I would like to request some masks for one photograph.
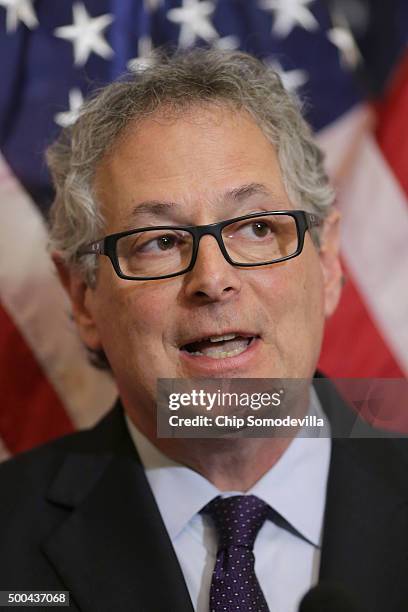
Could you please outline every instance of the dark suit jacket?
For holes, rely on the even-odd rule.
[[[192,606],[181,570],[138,457],[125,425],[120,402],[94,429],[73,434],[6,462],[0,466],[0,590],[69,590],[71,595],[71,610],[86,612],[192,612]],[[405,442],[386,439],[333,439],[320,572],[321,580],[339,583],[359,599],[365,612],[406,612],[408,608],[408,478]],[[320,398],[335,428],[352,428],[354,421],[351,416],[344,419],[346,409],[329,385]]]

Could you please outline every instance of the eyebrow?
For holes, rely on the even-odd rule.
[[[245,199],[255,195],[272,195],[272,193],[265,185],[258,183],[249,183],[236,188],[232,190],[228,191],[224,194],[224,199],[231,199],[239,202]]]
[[[148,200],[134,206],[133,210],[132,210],[130,215],[132,218],[136,218],[140,215],[147,214],[157,217],[167,213],[172,210],[179,208],[178,204],[174,202],[168,201]]]
[[[181,210],[181,205],[175,202],[170,201],[148,200],[135,205],[130,214],[130,218],[133,220],[143,215],[147,215],[158,218],[167,214]],[[273,196],[273,193],[264,185],[260,183],[248,183],[240,186],[231,190],[227,190],[219,199],[221,202],[227,200],[240,203],[249,198],[256,195],[260,195]]]

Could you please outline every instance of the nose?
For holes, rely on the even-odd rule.
[[[185,282],[184,286],[187,297],[192,297],[199,298],[204,301],[212,302],[225,301],[230,299],[238,294],[241,288],[241,281],[238,269],[226,261],[214,236],[206,235],[201,238],[196,261],[193,269],[184,276]]]

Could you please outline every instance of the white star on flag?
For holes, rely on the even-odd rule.
[[[288,36],[295,26],[301,26],[309,31],[317,30],[319,26],[318,22],[308,7],[314,0],[260,0],[260,8],[274,12],[275,16],[272,29],[272,33],[283,38]]]
[[[112,23],[114,17],[110,14],[105,14],[92,19],[87,12],[85,6],[81,3],[75,3],[73,6],[73,24],[57,28],[54,32],[56,36],[73,42],[74,50],[75,65],[82,66],[86,63],[91,52],[93,52],[102,57],[107,59],[113,55],[113,50],[106,41],[102,33],[105,28]]]
[[[293,93],[308,81],[309,77],[307,72],[303,70],[297,69],[285,71],[279,62],[275,60],[266,60],[265,63],[273,70],[278,73],[286,90]]]
[[[327,32],[327,37],[338,49],[340,53],[340,58],[343,66],[349,68],[355,69],[361,61],[362,57],[354,38],[349,28],[343,27],[335,27]]]
[[[207,0],[200,1],[198,0],[183,0],[183,6],[178,8],[173,8],[167,11],[167,18],[174,23],[181,24],[179,36],[179,47],[184,48],[191,47],[195,42],[198,36],[207,42],[211,42],[220,37],[211,22],[209,17],[215,9],[214,2]]]
[[[77,88],[72,88],[69,93],[69,110],[64,112],[57,113],[54,117],[54,121],[60,126],[64,128],[69,126],[73,124],[77,119],[79,115],[79,110],[83,103],[83,96],[81,90]]]
[[[147,36],[141,36],[138,41],[138,57],[131,59],[127,62],[127,70],[133,71],[144,70],[149,67],[153,64],[155,60],[152,54],[153,49],[151,37]]]
[[[229,35],[224,37],[221,37],[214,41],[213,46],[218,49],[225,50],[235,50],[239,48],[240,44],[239,38],[233,35]]]
[[[0,0],[0,6],[4,6],[6,9],[6,27],[8,32],[16,31],[19,21],[23,22],[29,29],[35,29],[38,25],[38,20],[32,5],[32,0]]]

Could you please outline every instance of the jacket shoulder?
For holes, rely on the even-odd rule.
[[[2,492],[2,503],[0,507],[0,516],[14,512],[21,500],[30,512],[30,499],[41,497],[50,485],[55,475],[68,455],[76,455],[80,456],[93,455],[111,450],[115,440],[123,433],[124,425],[121,406],[117,405],[92,428],[72,433],[10,458],[0,464],[0,485]]]

